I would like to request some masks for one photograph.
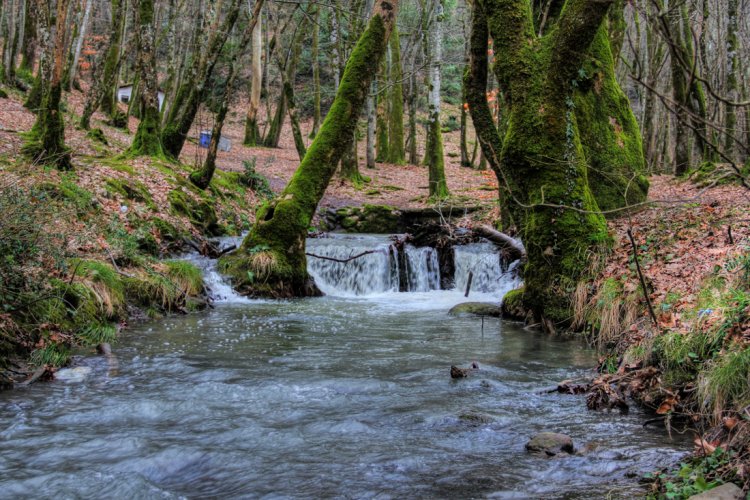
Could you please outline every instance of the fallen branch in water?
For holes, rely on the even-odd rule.
[[[479,225],[474,228],[474,232],[492,242],[502,250],[508,252],[508,257],[512,260],[516,260],[524,258],[527,255],[525,249],[521,243],[509,236],[486,225]]]
[[[318,255],[310,253],[306,253],[305,255],[325,260],[342,263],[347,263],[365,255],[371,254],[377,252],[374,250],[369,250],[371,251],[366,251],[346,259],[339,259],[331,257],[323,256]]]

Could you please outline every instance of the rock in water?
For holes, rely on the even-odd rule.
[[[571,454],[575,452],[573,442],[571,437],[564,434],[551,432],[543,432],[536,435],[526,444],[526,448],[529,453],[542,454],[549,456],[554,456],[562,453]]]
[[[469,315],[495,317],[501,317],[502,311],[500,305],[488,302],[468,302],[464,303],[460,303],[449,310],[449,315],[456,316],[465,316]]]
[[[479,365],[474,361],[469,368],[460,368],[454,365],[451,366],[450,370],[451,378],[464,378],[468,377],[471,372],[479,369]]]
[[[81,382],[91,373],[92,369],[89,367],[77,367],[73,368],[68,368],[62,369],[54,373],[54,379],[63,381],[68,382]]]
[[[691,496],[688,500],[738,500],[744,498],[743,491],[736,485],[732,483],[727,483],[699,494]]]

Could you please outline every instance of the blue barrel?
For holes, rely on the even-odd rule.
[[[210,144],[211,136],[211,132],[205,130],[200,132],[200,138],[199,142],[200,146],[204,148],[208,148]]]

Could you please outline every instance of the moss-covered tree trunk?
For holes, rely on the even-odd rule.
[[[121,60],[121,50],[122,40],[126,22],[125,7],[126,0],[113,0],[111,4],[112,16],[111,24],[112,30],[108,47],[105,53],[104,63],[101,81],[95,83],[96,87],[102,86],[99,104],[102,112],[106,114],[114,122],[122,122],[123,119],[115,120],[118,111],[117,106],[116,88],[118,83],[117,78],[120,70]]]
[[[139,0],[136,4],[136,21],[138,25],[138,61],[141,91],[140,95],[141,111],[140,122],[131,145],[124,154],[132,156],[145,156],[162,157],[164,153],[161,142],[160,133],[160,119],[155,55],[156,49],[154,43],[154,0]]]
[[[65,29],[69,4],[69,0],[58,0],[55,21],[55,34],[54,43],[45,45],[44,50],[52,53],[52,71],[47,84],[43,89],[41,104],[37,114],[37,119],[23,147],[23,152],[34,161],[43,164],[55,165],[58,169],[65,170],[72,168],[69,148],[65,145],[64,137],[65,127],[63,114],[61,108],[62,82],[65,54]],[[39,12],[43,19],[50,19],[50,8],[46,0],[38,0],[37,4]],[[49,40],[49,23],[43,20],[43,40]],[[40,82],[44,81],[41,74],[36,77]]]
[[[612,1],[603,0],[566,0],[554,29],[542,36],[535,34],[530,2],[526,0],[483,0],[480,4],[487,16],[489,32],[494,41],[496,53],[504,55],[497,60],[494,69],[508,109],[508,124],[501,147],[499,139],[480,140],[488,160],[496,157],[501,181],[508,193],[510,210],[519,221],[521,236],[527,249],[528,261],[524,271],[523,303],[549,331],[568,324],[571,317],[570,299],[579,281],[585,278],[596,254],[610,242],[606,225],[588,183],[587,163],[575,114],[575,83],[586,60],[588,48],[596,37]],[[479,133],[485,125],[470,102],[473,121]],[[481,46],[472,48],[472,52],[487,51],[486,38],[482,37],[471,41]],[[497,146],[502,148],[497,156]]]
[[[250,93],[250,100],[247,111],[245,123],[244,144],[248,146],[257,146],[261,140],[258,124],[257,116],[260,105],[261,92],[262,86],[262,54],[263,48],[262,25],[259,17],[254,28],[252,38],[251,71],[252,71]]]
[[[388,149],[386,161],[390,163],[399,164],[405,163],[403,112],[403,74],[401,61],[400,38],[398,31],[395,26],[390,38],[389,49],[391,55],[390,60],[389,78],[390,82],[389,97],[390,103],[388,115]]]
[[[439,199],[447,197],[449,193],[445,176],[442,134],[442,126],[440,121],[441,97],[442,35],[442,30],[444,11],[441,0],[435,0],[433,9],[429,41],[430,48],[429,53],[429,70],[428,125],[425,156],[425,163],[428,167],[429,196],[433,199]]]
[[[31,72],[33,70],[36,58],[37,20],[38,16],[34,14],[34,0],[25,0],[24,9],[25,9],[24,18],[24,30],[21,50],[22,54],[20,69]]]
[[[284,191],[274,200],[258,211],[255,225],[239,250],[223,259],[222,268],[232,276],[234,286],[243,294],[278,296],[297,296],[317,293],[317,289],[306,270],[305,238],[318,204],[335,172],[342,155],[353,139],[351,132],[355,127],[370,86],[370,82],[378,67],[396,18],[398,1],[377,0],[368,27],[359,39],[347,63],[333,104],[306,155]]]

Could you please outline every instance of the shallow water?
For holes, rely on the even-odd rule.
[[[596,356],[580,343],[555,339],[491,318],[462,318],[448,317],[448,307],[463,300],[460,292],[434,291],[422,293],[389,293],[363,298],[327,298],[220,304],[210,312],[166,319],[129,328],[114,348],[118,361],[116,369],[101,357],[85,357],[78,362],[92,371],[83,381],[54,381],[0,394],[0,498],[72,498],[91,497],[130,498],[212,497],[281,498],[578,498],[631,497],[639,492],[633,477],[675,460],[688,444],[672,441],[660,429],[642,429],[643,415],[586,411],[584,397],[540,392],[562,380],[588,375]],[[579,447],[596,441],[599,448],[582,456],[548,459],[528,456],[523,447],[530,436],[546,429],[570,434]],[[449,375],[450,364],[466,366],[476,360],[482,368],[468,379],[452,380]]]

